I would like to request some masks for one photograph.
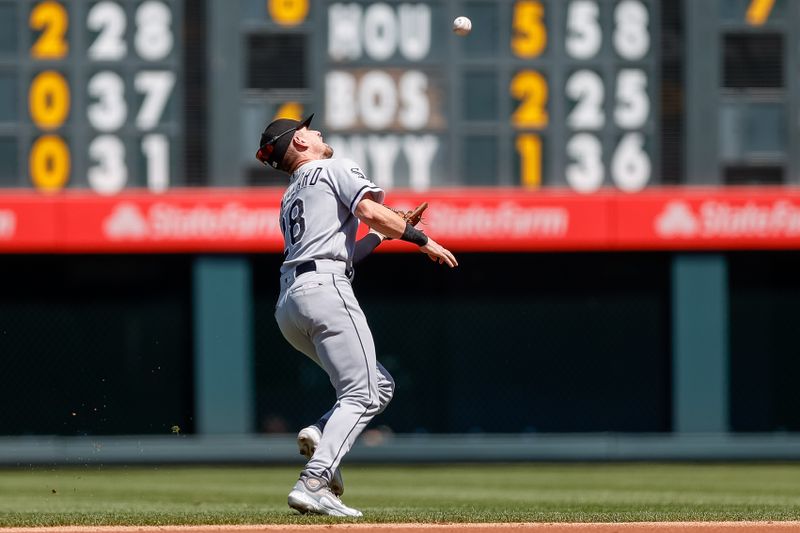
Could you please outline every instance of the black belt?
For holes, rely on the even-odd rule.
[[[312,260],[302,263],[295,268],[295,277],[299,276],[305,273],[316,271],[316,262]]]
[[[316,264],[314,260],[311,260],[306,262],[302,263],[295,268],[295,278],[303,274],[316,271]],[[345,273],[347,277],[352,279],[353,275],[353,268],[346,268]]]

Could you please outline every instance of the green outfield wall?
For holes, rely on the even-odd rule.
[[[372,424],[383,434],[434,435],[461,434],[591,434],[778,433],[800,431],[800,398],[795,389],[800,370],[795,320],[800,285],[796,278],[800,253],[778,252],[714,254],[622,253],[574,254],[464,254],[456,271],[447,271],[415,254],[376,254],[358,267],[354,284],[374,332],[380,359],[398,381],[395,400]],[[12,437],[77,436],[290,434],[314,420],[335,401],[325,374],[284,342],[272,318],[280,258],[273,255],[197,257],[187,255],[11,256],[0,263],[0,401],[0,435]],[[407,331],[423,331],[416,339]]]

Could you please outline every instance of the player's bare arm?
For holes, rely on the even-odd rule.
[[[372,195],[367,194],[358,204],[355,211],[355,215],[363,222],[383,236],[397,239],[401,237],[406,228],[406,222],[387,207],[367,197]]]
[[[371,228],[385,236],[397,239],[402,238],[407,229],[407,223],[388,208],[377,202],[365,196],[356,207],[355,213],[357,217]],[[454,255],[427,235],[427,243],[420,245],[420,251],[427,254],[431,260],[447,265],[452,268],[459,265]]]
[[[373,228],[369,228],[369,233],[355,243],[353,257],[353,264],[357,264],[374,251],[382,242],[388,238]],[[428,202],[422,202],[415,208],[407,211],[393,208],[386,206],[414,227],[422,220],[424,213],[428,206]],[[375,200],[374,196],[370,195],[370,199]]]

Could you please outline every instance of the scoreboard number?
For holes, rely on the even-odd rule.
[[[36,126],[45,130],[55,130],[64,124],[69,114],[70,106],[70,92],[68,83],[61,73],[54,71],[43,71],[36,76],[31,83],[28,99],[31,118]]]
[[[582,69],[574,73],[568,78],[565,91],[567,96],[577,103],[567,117],[567,125],[574,130],[601,130],[605,124],[605,115],[603,111],[603,103],[605,90],[601,76],[592,70]]]
[[[523,70],[516,74],[511,81],[510,92],[513,97],[521,102],[512,116],[512,122],[516,128],[525,128],[540,129],[546,127],[548,123],[548,115],[546,108],[548,97],[548,88],[546,80],[539,72],[531,70]]]
[[[616,86],[616,97],[617,103],[614,113],[615,122],[620,128],[629,129],[637,129],[644,126],[650,113],[650,103],[647,93],[647,78],[645,72],[640,69],[623,69],[618,74]]]
[[[580,133],[571,137],[566,146],[567,155],[572,162],[568,164],[565,174],[567,183],[578,192],[593,192],[602,185],[604,177],[604,170],[602,158],[602,145],[597,137],[588,133]]]
[[[70,92],[68,83],[62,74],[56,71],[49,70],[39,73],[32,81],[29,89],[28,100],[29,111],[33,123],[39,128],[46,131],[54,131],[60,128],[67,120],[70,110]],[[56,192],[68,183],[71,164],[69,148],[63,139],[56,134],[47,134],[34,141],[29,156],[29,172],[33,184],[40,190],[47,192]]]
[[[68,147],[62,138],[56,135],[45,135],[37,139],[33,144],[29,158],[29,168],[34,185],[43,192],[56,192],[62,189],[68,181],[71,165]]]
[[[536,130],[536,132],[520,132],[514,141],[519,160],[520,184],[537,188],[542,182],[542,169],[551,167],[563,172],[562,179],[574,190],[587,193],[595,191],[610,181],[622,190],[638,190],[647,185],[652,175],[651,160],[646,148],[647,142],[643,129],[648,128],[652,107],[646,65],[625,63],[643,61],[650,53],[651,37],[649,32],[650,14],[643,0],[578,0],[545,2],[534,0],[514,2],[513,11],[511,53],[521,60],[535,59],[545,51],[548,33],[545,9],[564,9],[564,27],[551,29],[550,33],[563,39],[563,51],[568,61],[561,67],[557,49],[552,60],[527,65],[512,76],[509,93],[518,102],[510,117],[511,124],[518,129]],[[564,159],[555,165],[543,165],[542,139],[549,134],[548,104],[551,97],[557,100],[552,109],[565,111],[558,119],[566,125],[567,133],[565,141],[554,139],[552,152]],[[557,68],[565,67],[563,91],[551,95],[548,80]],[[613,20],[612,26],[604,31],[603,20]]]
[[[528,59],[540,56],[547,46],[547,31],[544,19],[544,8],[541,2],[537,0],[525,0],[514,3],[513,20],[513,30],[511,44],[511,48],[516,57]]]
[[[146,158],[146,171],[148,178],[148,187],[153,192],[164,192],[169,186],[170,179],[169,170],[169,142],[166,135],[162,134],[149,134],[143,137],[141,144],[141,148]]]
[[[648,184],[652,175],[652,165],[646,147],[646,136],[641,130],[647,127],[651,114],[651,97],[648,91],[648,73],[639,63],[630,66],[622,65],[616,71],[607,67],[607,54],[615,53],[615,63],[620,60],[633,62],[645,59],[650,51],[649,10],[641,0],[622,0],[614,4],[610,2],[602,4],[613,10],[613,27],[610,32],[610,48],[603,49],[600,2],[596,0],[573,0],[567,5],[564,44],[567,55],[578,62],[565,82],[564,93],[571,106],[567,106],[566,126],[572,133],[565,146],[565,179],[568,185],[577,191],[586,193],[595,191],[604,185],[607,175],[615,186],[626,191],[640,190]],[[607,107],[607,87],[613,87],[612,105]],[[614,76],[612,85],[603,76]],[[616,139],[616,144],[609,146],[609,139]],[[607,112],[611,112],[612,124],[608,121]]]
[[[124,58],[127,53],[127,44],[125,40],[125,34],[127,23],[124,10],[119,4],[109,1],[103,1],[94,5],[89,11],[87,18],[87,28],[92,31],[100,33],[90,46],[87,52],[89,58],[96,61],[116,61]]]
[[[65,124],[70,114],[70,91],[68,82],[60,72],[53,70],[39,72],[32,80],[28,92],[28,106],[30,117],[35,126],[45,131],[54,132]],[[69,178],[71,163],[69,149],[65,141],[57,134],[51,132],[34,140],[30,150],[28,165],[32,183],[40,190],[47,192],[57,191],[64,187]],[[54,1],[46,1],[37,4],[32,8],[29,18],[29,26],[40,33],[31,46],[30,53],[31,57],[37,60],[58,60],[67,56],[69,48],[66,38],[69,22],[67,11],[62,4]]]
[[[134,47],[138,56],[147,61],[157,61],[166,58],[172,51],[174,44],[174,37],[171,30],[172,16],[169,7],[162,2],[154,0],[148,0],[138,7],[135,14],[136,30],[134,36]],[[127,45],[125,39],[127,24],[126,14],[121,5],[111,1],[103,1],[96,4],[90,9],[87,19],[87,28],[99,33],[87,51],[89,58],[96,61],[115,61],[123,59],[127,53]]]
[[[124,82],[118,74],[112,71],[101,71],[90,78],[87,88],[89,96],[96,101],[87,106],[87,117],[92,127],[100,132],[109,132],[117,130],[123,126],[127,117],[127,106],[124,93]]]
[[[159,192],[167,189],[170,183],[171,155],[170,137],[158,129],[170,121],[164,117],[178,81],[172,56],[177,41],[173,30],[173,13],[168,0],[145,0],[136,4],[130,21],[126,13],[124,1],[101,0],[87,7],[84,31],[90,35],[85,52],[88,63],[74,61],[34,73],[28,91],[28,105],[31,121],[44,135],[32,141],[29,156],[29,173],[36,188],[45,191],[57,191],[68,185],[70,178],[72,155],[66,137],[74,130],[89,129],[88,146],[74,149],[86,149],[87,168],[77,170],[86,173],[87,186],[101,194],[115,194],[127,186],[131,176],[141,168],[144,182],[151,191]],[[69,51],[68,34],[72,4],[46,0],[31,4],[29,27],[36,32],[29,53],[33,60],[66,60]],[[69,124],[72,88],[69,80],[83,84],[86,104]],[[138,154],[126,153],[134,146]],[[161,61],[171,61],[162,66]]]
[[[599,21],[599,5],[593,0],[579,0],[569,4],[567,14],[565,48],[570,57],[583,60],[590,59],[597,55],[602,45],[602,31]]]
[[[147,0],[137,7],[135,14],[134,51],[143,60],[152,62],[166,59],[173,50],[172,14],[169,7],[161,1]],[[124,82],[120,75],[112,71],[101,71],[92,77],[88,86],[89,96],[97,100],[87,107],[88,122],[98,131],[110,134],[119,130],[126,124],[129,115]],[[116,135],[100,135],[90,144],[89,157],[95,164],[89,168],[88,177],[90,187],[102,194],[115,194],[126,186],[128,179],[125,144]],[[176,82],[176,75],[168,70],[141,70],[133,76],[133,89],[144,97],[134,120],[135,125],[139,131],[149,131],[159,125]],[[127,22],[124,11],[119,4],[107,1],[96,4],[88,15],[87,26],[101,31],[90,47],[90,56],[97,60],[120,60],[127,54],[124,38]],[[165,134],[143,136],[140,144],[141,152],[145,159],[145,172],[148,189],[154,192],[161,192],[167,189],[170,181],[169,142]]]
[[[649,18],[647,9],[640,0],[622,0],[616,7],[614,16],[615,20],[615,28],[613,38],[614,48],[621,57],[630,61],[639,60],[645,57],[649,50],[650,44],[650,36],[648,28]]]
[[[172,16],[170,9],[162,2],[154,0],[148,0],[138,7],[135,15],[136,23],[136,31],[134,37],[134,43],[137,54],[143,59],[150,61],[156,61],[164,59],[172,52],[174,40],[171,28]]]
[[[522,185],[526,187],[538,188],[542,182],[542,145],[541,136],[534,134],[522,134],[517,137],[516,144],[516,148],[521,160],[521,167]]]
[[[159,124],[168,101],[176,82],[175,73],[168,71],[141,71],[134,77],[134,87],[137,92],[144,94],[144,99],[136,118],[136,126],[141,130],[150,130]]]
[[[89,168],[87,178],[92,189],[101,194],[114,194],[120,191],[126,184],[128,171],[125,162],[125,148],[119,137],[112,135],[100,135],[89,144],[89,157],[97,163]]]
[[[619,143],[612,160],[611,167],[612,178],[617,186],[624,191],[633,192],[640,190],[647,185],[651,172],[651,164],[649,156],[644,150],[644,136],[636,131],[624,135]]]
[[[277,23],[283,26],[295,26],[304,22],[308,14],[310,0],[268,0],[267,7],[271,18]]]
[[[745,18],[746,22],[752,26],[761,26],[766,22],[775,4],[775,0],[750,0],[750,2],[746,12]]]
[[[38,4],[32,9],[29,19],[30,28],[41,32],[31,48],[31,56],[36,59],[62,59],[67,55],[69,48],[66,38],[69,20],[67,12],[63,5],[54,1],[46,1]]]

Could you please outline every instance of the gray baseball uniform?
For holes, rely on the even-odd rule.
[[[330,481],[333,473],[368,423],[387,406],[394,392],[394,382],[384,367],[377,362],[372,334],[351,286],[353,257],[359,220],[353,213],[364,195],[370,193],[375,201],[382,202],[384,195],[382,190],[366,178],[357,164],[349,159],[324,159],[308,162],[294,171],[282,200],[280,222],[285,244],[285,259],[281,269],[281,291],[277,302],[275,316],[282,333],[292,346],[306,355],[326,371],[336,392],[337,402],[317,423],[324,430],[319,445],[301,475],[310,475]]]

